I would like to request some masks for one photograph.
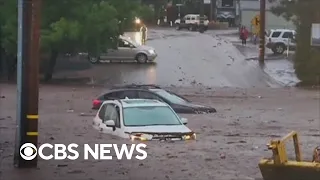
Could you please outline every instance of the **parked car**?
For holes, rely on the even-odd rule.
[[[93,127],[101,132],[114,135],[123,138],[128,138],[132,140],[139,140],[143,141],[148,140],[189,140],[196,139],[196,134],[187,127],[187,119],[179,117],[171,107],[165,103],[156,100],[138,99],[125,99],[121,100],[114,100],[104,101],[102,105],[93,120]]]
[[[292,51],[296,49],[296,45],[295,38],[296,32],[295,30],[285,29],[272,29],[268,35],[267,40],[266,47],[272,50],[274,54],[283,54],[289,47],[289,51]]]
[[[137,61],[138,63],[142,63],[153,62],[157,56],[157,53],[156,53],[154,48],[149,46],[141,45],[138,44],[133,41],[129,38],[124,36],[120,36],[118,43],[117,49],[109,49],[104,53],[100,54],[100,56],[96,57],[97,56],[88,55],[88,59],[91,63],[95,64],[105,60],[127,61]]]
[[[209,20],[208,19],[206,16],[202,17],[201,18],[199,14],[187,14],[181,19],[179,19],[175,20],[175,25],[177,30],[184,29],[189,29],[190,31],[194,31],[200,29],[198,28],[203,27],[205,31],[206,30],[208,29]]]
[[[122,99],[128,98],[131,99],[155,99],[166,103],[172,107],[175,111],[177,113],[215,113],[216,109],[212,107],[205,106],[192,103],[192,102],[185,98],[172,92],[162,89],[155,85],[129,85],[123,86],[115,87],[99,96],[98,98],[93,101],[93,105],[92,109],[99,109],[102,103],[107,100]]]

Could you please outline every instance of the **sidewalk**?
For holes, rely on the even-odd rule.
[[[294,68],[292,60],[294,53],[295,52],[289,52],[289,56],[287,57],[286,58],[286,54],[278,56],[273,54],[271,50],[266,48],[265,62],[265,66],[264,71],[271,77],[277,81],[281,84],[285,86],[293,86],[300,82],[298,78],[296,77]],[[220,35],[220,37],[221,37],[232,43],[246,58],[246,60],[258,63],[259,55],[259,45],[257,44],[253,44],[251,41],[247,42],[247,45],[243,46],[237,35]]]

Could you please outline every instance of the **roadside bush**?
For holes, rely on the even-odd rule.
[[[295,53],[294,62],[294,66],[297,77],[301,80],[300,86],[310,86],[315,85],[319,83],[320,69],[320,48],[315,47],[311,47],[311,33],[312,23],[316,21],[310,20],[308,16],[301,16],[301,21],[302,22],[297,25],[297,48]]]
[[[309,51],[310,50],[305,50],[303,53],[303,48],[299,48],[295,55],[294,64],[295,71],[297,76],[301,81],[301,83],[299,83],[299,86],[306,86],[319,85],[320,73],[320,50],[318,49],[313,48]]]

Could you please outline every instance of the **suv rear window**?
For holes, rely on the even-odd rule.
[[[291,32],[285,32],[282,37],[283,38],[293,38],[293,33]]]
[[[282,31],[274,31],[271,35],[271,37],[276,38],[280,36],[281,32]]]

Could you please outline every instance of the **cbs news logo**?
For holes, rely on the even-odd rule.
[[[35,159],[37,155],[37,148],[34,144],[30,143],[27,143],[23,144],[20,148],[20,156],[25,160],[29,161]]]
[[[124,158],[124,157],[130,161],[133,157],[139,160],[143,160],[147,158],[147,153],[145,150],[147,145],[141,143],[137,144],[132,144],[127,146],[127,144],[117,145],[119,144],[95,144],[93,149],[88,144],[84,144],[84,151],[83,158],[88,161],[90,154],[93,159],[100,160],[111,160],[115,157],[111,156],[113,150],[114,151],[117,159],[120,160]],[[67,145],[61,144],[51,144],[47,143],[40,145],[38,149],[34,144],[30,143],[24,143],[20,148],[20,156],[25,160],[30,161],[34,159],[38,156],[44,160],[51,160],[49,159],[60,160],[67,159],[71,160],[75,160],[79,158],[80,154],[77,150],[79,145],[72,143]],[[49,155],[44,155],[43,152],[44,148],[52,149],[53,153]],[[136,155],[135,151],[139,153],[141,155]]]

